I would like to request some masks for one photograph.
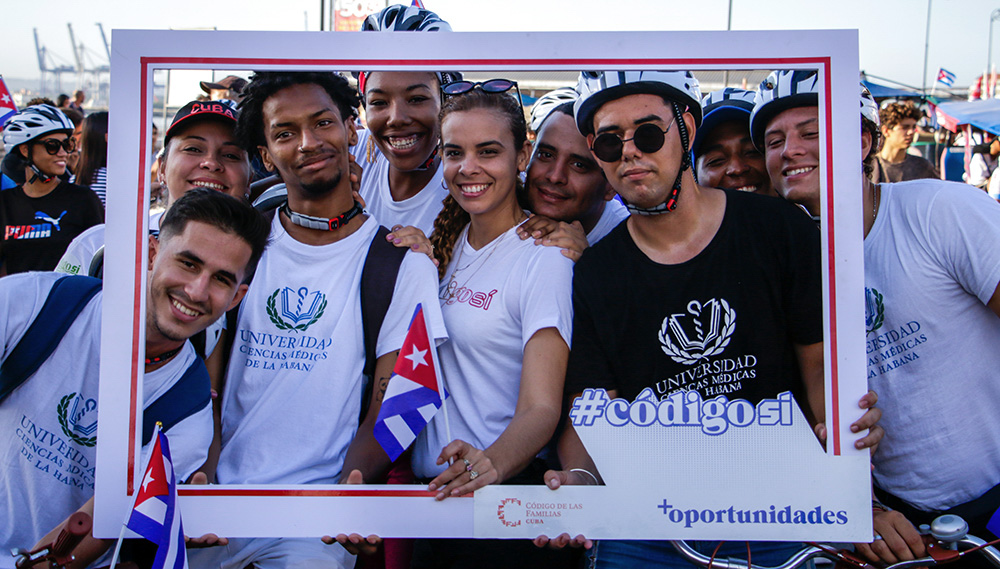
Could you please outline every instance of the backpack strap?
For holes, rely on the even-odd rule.
[[[378,335],[391,302],[400,266],[408,248],[400,248],[387,241],[386,237],[390,230],[380,226],[370,245],[362,271],[360,296],[365,353],[363,388],[359,422],[363,421],[368,409],[373,387],[373,379],[377,357],[376,351]]]
[[[49,293],[39,313],[30,325],[24,335],[0,366],[0,402],[4,399],[15,389],[35,373],[41,365],[55,350],[69,328],[83,309],[102,287],[102,283],[99,279],[83,276],[66,276],[56,281]]]
[[[162,423],[162,430],[166,431],[211,403],[211,389],[210,380],[207,369],[201,359],[195,358],[179,380],[162,395],[143,410],[143,445],[148,444],[153,435],[156,422]]]

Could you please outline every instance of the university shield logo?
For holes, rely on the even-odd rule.
[[[310,291],[305,286],[295,290],[288,287],[276,290],[268,299],[266,307],[267,313],[270,319],[279,330],[305,331],[323,316],[327,303],[325,295],[318,291]],[[280,310],[278,305],[280,296]]]
[[[866,335],[877,331],[882,325],[884,321],[884,308],[883,295],[877,289],[865,287],[865,317]]]
[[[736,313],[724,299],[711,299],[703,303],[696,300],[689,302],[685,313],[673,314],[664,318],[659,335],[662,350],[675,361],[682,364],[691,365],[714,355],[721,353],[730,342],[735,326]]]
[[[57,415],[61,428],[65,435],[75,442],[83,446],[92,447],[96,445],[97,415],[97,403],[95,399],[86,399],[75,392],[61,398],[57,408]]]

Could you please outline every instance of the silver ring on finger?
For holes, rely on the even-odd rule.
[[[478,478],[479,474],[478,472],[474,470],[470,470],[470,479],[472,480],[476,480],[474,479]]]
[[[876,533],[874,536],[873,540],[873,544],[876,541],[883,540],[883,538],[880,534]]]
[[[472,469],[472,467],[470,461],[464,458],[462,459],[465,465],[466,471],[471,471]]]

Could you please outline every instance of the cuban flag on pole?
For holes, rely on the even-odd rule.
[[[415,8],[426,9],[422,0],[412,0],[411,7],[417,7]]]
[[[127,527],[158,546],[152,569],[188,569],[186,551],[180,513],[177,507],[177,483],[170,456],[167,438],[157,425],[154,444],[132,512],[126,523]]]
[[[8,119],[17,113],[17,108],[3,79],[0,75],[0,131],[2,131],[5,124]]]
[[[940,68],[937,77],[937,82],[941,83],[948,87],[952,87],[956,79],[955,74],[943,68]]]
[[[391,460],[395,461],[411,444],[442,406],[444,390],[441,383],[435,347],[431,343],[421,304],[418,304],[388,384],[385,396],[374,429],[374,436]]]

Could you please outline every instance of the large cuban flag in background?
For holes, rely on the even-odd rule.
[[[126,524],[128,528],[158,546],[152,569],[186,569],[188,565],[180,513],[177,507],[177,494],[176,479],[170,457],[168,441],[165,434],[157,428],[155,442],[138,492],[133,510]]]
[[[436,351],[430,340],[421,305],[418,304],[388,384],[386,393],[374,429],[374,437],[394,462],[409,446],[441,407],[443,398],[437,370]]]

